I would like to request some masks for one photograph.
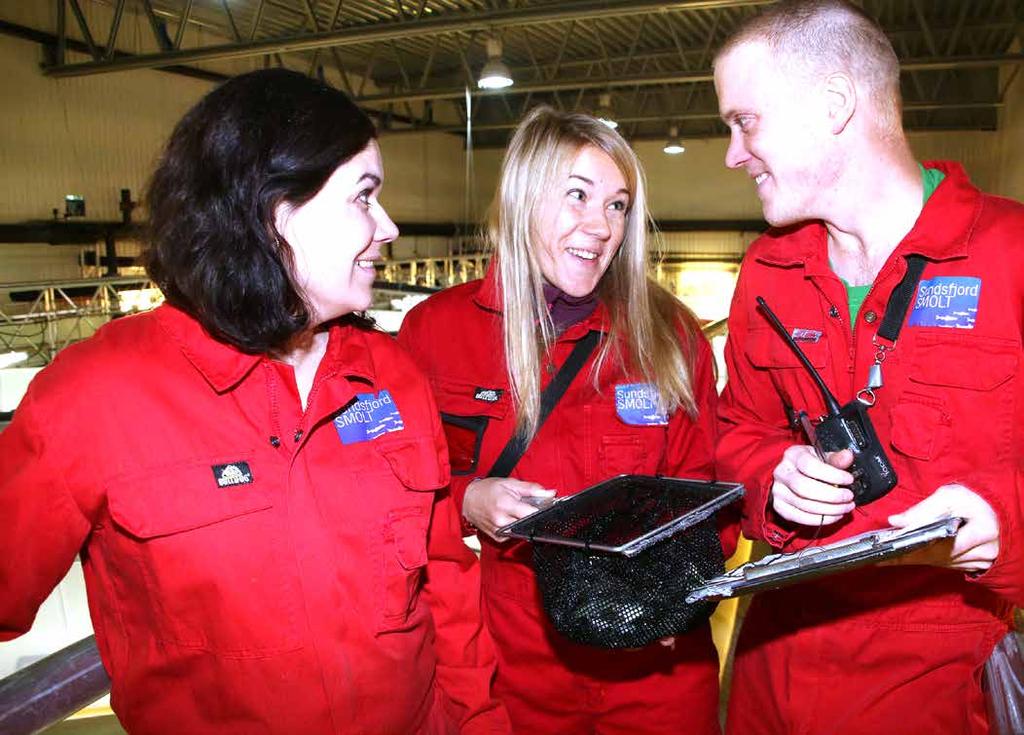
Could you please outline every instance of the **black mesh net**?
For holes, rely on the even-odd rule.
[[[692,514],[721,491],[711,484],[644,476],[622,476],[556,505],[539,515],[526,534],[617,547],[688,515],[693,522],[674,525],[675,535],[653,543],[634,556],[536,541],[533,548],[535,570],[545,609],[556,629],[572,641],[608,648],[639,647],[664,637],[682,633],[706,621],[716,605],[712,602],[684,603],[688,592],[724,571],[724,562],[714,512]]]

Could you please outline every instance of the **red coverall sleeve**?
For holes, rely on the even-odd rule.
[[[988,502],[995,512],[999,526],[999,550],[996,560],[990,569],[979,575],[967,575],[967,579],[984,585],[997,594],[1018,606],[1024,606],[1024,550],[1021,546],[1024,516],[1024,470],[1018,469],[1007,477],[999,478],[990,477],[966,478],[960,483],[975,492]]]
[[[78,506],[67,487],[66,468],[61,460],[69,448],[54,447],[36,420],[34,390],[30,390],[15,413],[14,422],[0,433],[0,515],[3,529],[0,538],[0,640],[10,640],[28,631],[41,604],[67,572],[90,530],[91,523]],[[55,415],[54,423],[62,419]]]
[[[437,683],[444,694],[449,713],[462,733],[510,733],[511,727],[505,707],[489,693],[496,665],[493,644],[483,624],[480,606],[480,581],[479,562],[462,540],[460,516],[448,491],[443,489],[437,492],[428,537],[428,565],[423,592],[431,609],[436,631]],[[432,419],[438,451],[445,455],[445,440],[436,411]]]
[[[449,490],[453,506],[460,522],[460,528],[459,533],[463,536],[469,536],[476,535],[477,531],[462,515],[461,510],[468,485],[474,480],[482,476],[477,474],[469,475],[453,476],[450,483]]]
[[[680,338],[685,350],[687,344],[691,344],[694,356],[691,382],[697,413],[692,417],[684,410],[677,411],[669,423],[664,474],[676,477],[715,480],[714,454],[718,436],[716,413],[718,398],[715,382],[714,358],[709,343],[693,321],[693,337],[681,332]],[[727,508],[718,514],[719,525],[723,551],[727,559],[735,550],[739,534],[738,517],[734,508]]]
[[[772,473],[787,448],[796,443],[781,401],[767,372],[756,369],[745,354],[750,325],[749,305],[753,303],[746,292],[742,270],[729,315],[729,335],[724,352],[728,379],[718,405],[719,440],[715,454],[718,480],[744,483],[745,489],[743,508],[742,531],[748,538],[765,540],[774,547],[783,548],[795,535],[770,508]]]

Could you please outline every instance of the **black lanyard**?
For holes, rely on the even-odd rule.
[[[874,363],[870,366],[866,386],[858,392],[857,399],[869,406],[875,403],[874,389],[882,387],[882,365],[888,352],[893,350],[926,263],[926,259],[919,255],[906,255],[907,270],[904,276],[892,291],[876,336],[873,340],[876,350]],[[890,344],[884,344],[878,341],[879,336]]]
[[[578,341],[562,366],[540,396],[540,411],[534,436],[539,430],[599,342],[601,335],[600,331],[592,330]],[[485,476],[490,477],[507,477],[525,452],[530,442],[524,438],[520,432],[516,431],[505,446],[501,453]]]
[[[903,278],[894,289],[888,301],[882,322],[878,330],[878,335],[894,344],[900,331],[908,309],[912,300],[927,260],[920,255],[906,255],[907,270]]]

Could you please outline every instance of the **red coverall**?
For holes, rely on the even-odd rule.
[[[956,571],[927,566],[872,567],[757,596],[741,632],[729,709],[728,731],[741,735],[798,733],[927,735],[988,732],[981,683],[983,666],[997,640],[1006,632],[1010,603],[1022,601],[1021,486],[1024,451],[1024,363],[1021,359],[1024,304],[1024,206],[978,192],[956,163],[926,163],[946,174],[913,228],[882,267],[851,331],[845,288],[829,267],[825,229],[819,222],[765,235],[752,245],[744,261],[732,307],[726,357],[729,380],[719,407],[721,438],[716,455],[718,476],[743,482],[747,489],[743,531],[788,552],[887,526],[887,517],[922,500],[944,483],[960,482],[987,500],[999,515],[999,558],[989,571],[972,579]],[[875,352],[872,342],[891,292],[906,271],[905,254],[923,254],[928,261],[894,349],[884,360],[884,383],[869,414],[900,481],[888,495],[822,530],[787,525],[770,507],[771,474],[788,445],[807,443],[802,434],[787,427],[786,406],[820,417],[825,404],[805,369],[756,308],[755,296],[762,295],[788,330],[809,329],[800,345],[842,404],[864,386]]]
[[[112,706],[127,730],[140,733],[284,734],[508,733],[507,714],[488,692],[494,664],[493,648],[479,618],[478,566],[460,539],[460,521],[448,494],[435,491],[449,482],[444,439],[427,383],[388,336],[352,326],[335,326],[303,413],[291,367],[214,341],[186,314],[165,305],[150,313],[113,322],[88,341],[66,349],[35,379],[0,442],[0,640],[15,637],[30,628],[37,609],[81,550],[96,640],[112,682]],[[376,437],[343,444],[341,435],[366,428],[358,409],[378,410],[385,390],[397,412]],[[378,398],[343,412],[359,393]]]
[[[707,625],[677,638],[674,649],[656,644],[632,651],[598,649],[574,644],[555,632],[543,611],[534,578],[529,544],[512,542],[499,545],[482,537],[483,616],[498,648],[498,669],[494,693],[507,705],[516,733],[717,733],[717,658]],[[665,426],[628,426],[617,417],[614,386],[636,380],[609,362],[600,377],[601,392],[595,390],[590,375],[594,355],[580,371],[511,474],[516,479],[535,482],[564,496],[621,473],[643,473],[707,479],[712,476],[716,397],[710,348],[702,337],[692,343],[697,356],[693,383],[700,413],[695,422],[678,410]],[[514,431],[515,414],[503,355],[500,300],[493,268],[487,277],[434,295],[407,314],[398,338],[428,375],[442,414],[481,420],[475,467],[452,478],[452,496],[460,508],[468,483],[487,472]],[[553,349],[553,362],[560,367],[576,342],[593,329],[606,329],[606,312],[600,304],[593,314],[563,331]],[[545,387],[555,370],[549,366],[543,380]],[[463,451],[455,443],[449,431],[449,443],[455,453]]]

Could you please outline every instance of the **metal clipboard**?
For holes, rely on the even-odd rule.
[[[772,554],[758,561],[745,564],[696,588],[687,595],[686,602],[691,603],[707,600],[716,600],[775,589],[872,564],[901,555],[943,539],[954,537],[963,523],[963,518],[948,517],[911,529],[887,528],[863,533],[828,545],[807,548],[799,552]]]

